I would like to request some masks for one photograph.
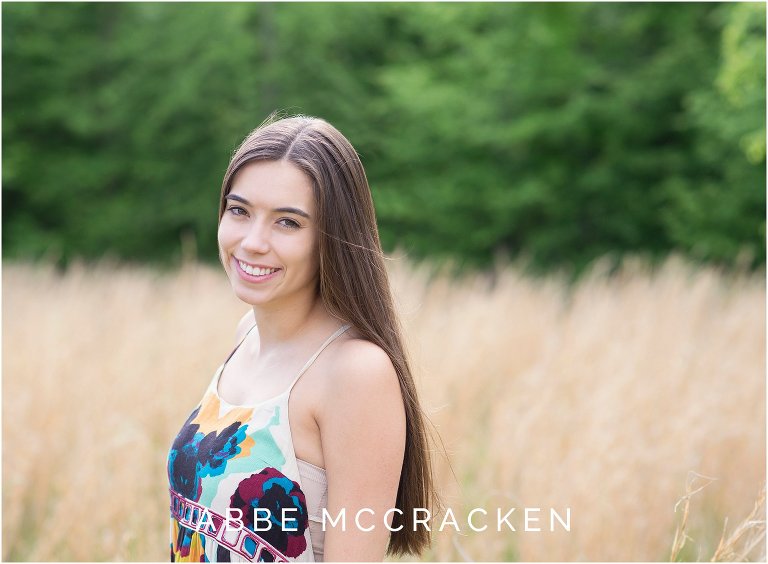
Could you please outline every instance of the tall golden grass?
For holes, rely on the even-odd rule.
[[[656,270],[631,261],[612,277],[597,269],[571,289],[558,276],[533,280],[512,265],[498,270],[493,280],[483,274],[456,279],[400,259],[390,261],[390,270],[423,400],[444,442],[455,478],[444,457],[437,456],[438,480],[445,502],[463,522],[461,535],[449,527],[439,534],[425,560],[642,560],[709,559],[716,555],[728,519],[728,534],[751,513],[765,478],[765,276],[723,273],[711,268],[697,268],[673,257]],[[235,324],[247,307],[235,298],[222,271],[190,263],[169,274],[105,263],[93,266],[75,265],[63,275],[46,266],[3,265],[3,560],[166,560],[169,556],[166,455],[172,439],[233,344]],[[473,508],[516,508],[516,532],[472,532],[461,519]],[[571,509],[571,531],[540,532],[523,532],[520,514],[524,507]],[[714,478],[704,489],[686,498],[685,546],[674,539],[682,519],[676,502],[685,496],[690,472]],[[747,559],[765,558],[764,508],[750,517],[764,525]]]

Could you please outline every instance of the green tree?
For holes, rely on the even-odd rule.
[[[716,16],[723,22],[719,65],[711,85],[693,92],[686,98],[690,126],[698,133],[690,164],[697,167],[686,176],[668,178],[667,187],[671,204],[664,217],[673,244],[700,259],[731,264],[740,255],[754,264],[765,263],[765,105],[765,52],[765,4],[741,3],[721,7]]]
[[[470,266],[487,265],[496,253],[527,254],[539,270],[564,265],[578,272],[598,256],[640,252],[655,257],[679,248],[700,259],[731,263],[745,249],[757,264],[764,263],[765,155],[765,7],[757,4],[440,4],[202,3],[34,4],[3,4],[3,228],[5,257],[34,257],[51,252],[65,261],[76,254],[94,259],[108,251],[122,258],[166,263],[178,255],[182,238],[195,238],[201,258],[216,261],[216,215],[221,178],[234,145],[275,108],[326,117],[351,139],[363,159],[373,191],[385,249],[403,246],[415,257],[456,258]]]

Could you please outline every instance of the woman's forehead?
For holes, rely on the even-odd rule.
[[[284,161],[257,161],[246,164],[235,175],[229,193],[238,195],[246,199],[253,205],[265,204],[300,205],[306,208],[311,207],[314,201],[312,184],[308,176],[294,164]]]

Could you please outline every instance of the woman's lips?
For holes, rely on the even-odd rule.
[[[250,274],[242,269],[239,261],[233,257],[233,261],[235,265],[235,268],[242,279],[246,281],[256,283],[260,283],[268,281],[277,276],[282,269],[278,269],[271,273],[262,276]]]

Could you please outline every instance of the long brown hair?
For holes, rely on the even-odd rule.
[[[259,160],[287,160],[305,172],[312,182],[317,211],[320,262],[318,292],[328,310],[338,318],[352,323],[365,339],[381,347],[389,355],[397,374],[406,412],[406,438],[404,458],[395,505],[403,514],[395,512],[392,527],[403,529],[391,532],[387,555],[419,554],[430,545],[430,533],[425,527],[414,528],[413,508],[440,508],[440,499],[435,492],[425,415],[420,407],[402,336],[402,329],[395,309],[378,233],[372,196],[363,166],[351,143],[334,127],[322,119],[302,115],[280,119],[275,113],[249,134],[235,151],[223,179],[219,212],[220,222],[225,209],[225,199],[235,175],[246,163]]]

